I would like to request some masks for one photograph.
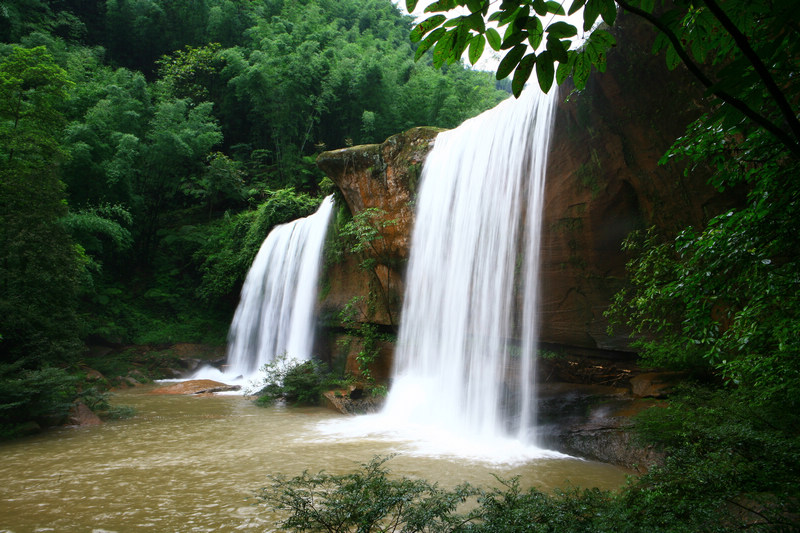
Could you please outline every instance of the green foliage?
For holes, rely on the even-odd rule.
[[[115,351],[96,357],[84,357],[82,363],[99,372],[108,379],[113,381],[117,378],[128,376],[133,372],[139,381],[147,383],[157,379],[172,377],[171,371],[180,367],[180,357],[170,350],[158,350],[145,347],[143,348],[133,348]],[[82,394],[88,393],[92,398],[92,387],[83,389]],[[94,401],[101,402],[107,399],[98,391],[100,397]],[[91,409],[92,406],[89,401],[84,400]]]
[[[246,211],[234,216],[228,215],[206,227],[202,245],[195,253],[195,258],[199,263],[203,277],[198,289],[199,296],[207,301],[229,297],[236,294],[259,249],[269,232],[277,225],[310,215],[318,208],[319,200],[290,188],[267,192],[267,199],[254,211]]]
[[[131,418],[137,413],[134,407],[125,405],[115,405],[110,402],[110,393],[98,390],[96,387],[86,387],[78,394],[77,399],[86,405],[93,413],[97,414],[100,418],[110,420],[117,420]]]
[[[392,270],[398,266],[386,242],[386,230],[396,224],[396,220],[388,219],[385,211],[377,208],[367,208],[337,225],[337,238],[343,249],[359,258],[359,269],[369,273],[371,278],[368,298],[353,298],[343,311],[342,322],[354,324],[358,319],[355,312],[360,311],[361,318],[368,319],[374,314],[376,305],[379,299],[388,314],[390,322],[395,323],[391,311],[397,297],[392,291]],[[386,274],[382,280],[379,269]]]
[[[63,198],[63,186],[56,173],[61,151],[56,134],[63,120],[58,108],[69,84],[64,72],[43,48],[26,49],[15,48],[0,64],[0,160],[4,161],[0,169],[0,273],[0,331],[4,337],[0,347],[0,361],[11,363],[22,358],[45,361],[67,361],[75,355],[79,348],[76,312],[78,284],[81,268],[79,250],[74,246],[59,220],[67,213]]]
[[[263,375],[259,383],[254,384],[257,405],[264,406],[271,405],[278,401],[284,401],[290,404],[311,405],[318,405],[323,394],[331,380],[330,375],[326,372],[323,364],[317,360],[299,361],[295,359],[289,359],[285,353],[276,357],[261,369]]]
[[[753,402],[757,404],[781,403],[792,410],[796,407],[800,383],[799,346],[795,333],[800,314],[796,277],[800,247],[796,226],[798,207],[795,190],[790,181],[797,171],[797,163],[790,160],[775,160],[758,166],[758,171],[743,176],[732,167],[745,162],[731,157],[714,177],[719,184],[734,185],[741,180],[751,181],[747,204],[714,217],[702,232],[687,227],[673,242],[659,242],[652,231],[637,242],[636,237],[629,239],[627,246],[640,252],[629,264],[632,286],[617,295],[611,313],[625,318],[636,334],[643,334],[639,340],[646,362],[657,366],[702,367],[712,370],[731,383],[751,391]]]
[[[396,225],[396,220],[387,220],[386,212],[378,208],[367,208],[356,214],[339,228],[339,235],[344,241],[346,246],[351,253],[358,254],[364,258],[359,266],[364,270],[371,271],[377,264],[379,260],[386,261],[390,256],[388,248],[385,243],[384,229]]]
[[[9,0],[0,5],[0,261],[0,361],[10,363],[24,357],[31,369],[54,364],[71,364],[81,352],[81,340],[148,343],[187,342],[222,342],[246,271],[271,227],[311,213],[317,205],[322,174],[313,161],[319,151],[353,142],[375,142],[413,126],[430,124],[450,127],[496,104],[506,95],[486,73],[473,72],[458,65],[441,73],[425,62],[414,64],[407,35],[412,23],[387,0],[237,2],[232,0],[172,1],[107,0],[102,2]]]
[[[796,483],[797,446],[781,450],[772,462],[767,455],[784,442],[747,442],[767,447],[748,451],[769,461],[769,468],[761,472],[741,460],[742,444],[726,434],[727,442],[736,450],[727,457],[724,452],[688,448],[681,445],[665,464],[628,483],[617,492],[572,488],[545,493],[535,488],[523,490],[517,477],[510,480],[498,479],[500,486],[490,489],[480,489],[464,484],[448,491],[424,480],[390,476],[384,465],[388,458],[376,458],[356,472],[341,475],[304,473],[293,478],[272,475],[272,486],[259,490],[259,498],[271,508],[289,514],[279,525],[291,531],[336,532],[420,531],[486,533],[668,533],[756,531],[794,531],[798,526]],[[706,412],[705,429],[715,426],[710,423]],[[755,488],[755,492],[742,491],[746,487]],[[699,422],[699,418],[691,418],[689,424]]]
[[[40,165],[50,160],[53,152],[60,153],[60,148],[54,130],[62,124],[63,118],[60,108],[71,84],[65,71],[55,63],[52,56],[43,46],[30,49],[16,47],[0,64],[0,142],[0,157],[7,163],[29,168],[33,165]]]
[[[740,527],[758,530],[794,530],[797,526],[799,494],[797,483],[800,448],[796,411],[783,405],[755,406],[747,388],[723,390],[687,387],[673,395],[667,405],[642,412],[637,422],[637,431],[644,442],[655,442],[668,454],[664,464],[652,468],[638,483],[644,490],[627,495],[627,500],[652,512],[664,512],[678,521],[702,525],[701,520],[723,520],[722,530],[733,530]]]
[[[420,22],[411,33],[411,40],[418,43],[416,55],[418,59],[427,49],[432,49],[434,67],[459,61],[467,49],[470,62],[474,65],[482,56],[486,43],[496,52],[504,53],[497,69],[497,79],[504,79],[513,73],[512,90],[517,97],[535,69],[541,90],[549,91],[558,70],[558,80],[563,81],[569,74],[573,74],[576,86],[580,89],[584,87],[592,65],[603,71],[605,67],[605,55],[608,49],[616,44],[614,37],[604,29],[594,29],[579,50],[570,49],[577,39],[578,29],[571,23],[561,19],[552,22],[555,17],[567,17],[561,2],[534,0],[505,1],[490,13],[491,2],[487,0],[451,0],[431,3],[424,12],[446,13],[461,5],[469,11],[451,18],[441,14],[434,15]],[[614,25],[617,9],[614,0],[575,0],[570,9],[570,16],[586,4],[583,13],[583,31],[590,31],[600,17],[607,25]],[[417,1],[407,1],[407,7],[412,10]],[[502,37],[497,30],[505,27]]]
[[[271,476],[272,486],[261,490],[258,495],[260,499],[275,509],[289,513],[289,517],[281,521],[280,527],[293,531],[318,532],[342,532],[357,531],[362,533],[382,531],[401,531],[410,532],[437,531],[441,532],[456,531],[464,518],[453,513],[457,507],[476,492],[467,485],[461,485],[450,491],[423,480],[391,477],[384,465],[389,458],[375,458],[356,472],[339,475],[325,473],[311,474],[307,471],[298,477]]]
[[[16,437],[24,431],[27,424],[32,421],[42,426],[60,423],[66,416],[76,392],[77,378],[62,369],[46,366],[36,369],[26,368],[21,361],[11,364],[0,362],[0,439]]]

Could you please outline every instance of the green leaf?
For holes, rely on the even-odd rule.
[[[409,13],[413,12],[416,7],[418,0],[406,0],[406,8]]]
[[[525,40],[526,36],[526,32],[514,29],[513,25],[509,25],[505,33],[503,41],[501,45],[501,49],[505,50],[513,47],[519,44]]]
[[[513,22],[509,25],[513,27],[516,32],[523,29],[526,25],[530,15],[530,6],[526,5],[516,10],[513,15]]]
[[[585,5],[586,1],[587,0],[573,0],[573,2],[570,8],[569,7],[568,15],[572,15],[578,11]]]
[[[520,96],[526,82],[529,78],[537,58],[536,57],[535,53],[531,53],[523,57],[515,71],[512,82],[512,92],[516,98]]]
[[[559,39],[572,37],[577,35],[577,29],[573,25],[563,21],[559,21],[549,25],[546,30],[549,36],[555,38]]]
[[[532,5],[534,10],[539,16],[543,17],[548,14],[547,4],[546,4],[545,0],[534,0]]]
[[[435,15],[421,22],[411,31],[410,36],[411,42],[419,42],[424,35],[435,28],[439,26],[447,20],[446,16],[442,15]]]
[[[536,71],[539,84],[543,92],[547,93],[553,84],[555,71],[554,64],[554,59],[549,51],[544,51],[536,58]]]
[[[493,50],[498,51],[501,49],[502,40],[499,34],[496,29],[492,28],[486,28],[486,38],[490,46]]]
[[[650,53],[657,54],[661,49],[670,45],[669,40],[665,34],[659,32],[656,36],[654,40],[653,46]]]
[[[485,0],[467,0],[467,5],[471,13],[475,14],[481,12],[484,8],[485,4]]]
[[[559,62],[567,62],[568,60],[567,47],[564,43],[566,42],[555,38],[548,36],[547,41],[546,48],[550,53],[554,59]]]
[[[560,62],[556,70],[556,84],[561,85],[569,76],[574,68],[575,60],[577,54],[573,51],[568,51],[569,57],[568,62]]]
[[[523,44],[519,44],[509,51],[501,61],[497,70],[496,77],[498,80],[506,78],[516,67],[527,49],[527,45]]]
[[[601,29],[596,29],[591,35],[589,40],[597,46],[601,46],[607,49],[611,47],[616,45],[616,39],[609,31]]]
[[[599,29],[594,31],[584,46],[584,51],[589,61],[596,66],[597,70],[601,72],[605,72],[606,62],[606,53],[608,49],[616,43],[615,38],[609,32]]]
[[[576,89],[581,90],[585,88],[591,69],[592,63],[586,53],[578,53],[575,58],[573,73],[573,79]]]
[[[584,9],[583,16],[584,18],[583,31],[590,31],[594,25],[601,12],[601,0],[587,0]]]
[[[671,42],[666,50],[666,63],[669,70],[674,70],[681,62],[681,60]]]
[[[502,11],[496,11],[492,13],[488,17],[487,21],[491,22],[493,21],[497,21],[501,20],[504,14]]]
[[[484,50],[486,41],[483,35],[475,35],[471,40],[469,46],[469,50],[468,54],[469,60],[472,65],[475,65],[482,55]]]
[[[451,53],[447,60],[448,63],[452,63],[462,57],[467,47],[472,36],[468,28],[464,26],[459,26],[454,31],[454,36],[452,40]]]
[[[439,0],[430,4],[424,9],[424,13],[439,11],[440,12],[449,11],[455,8],[456,4],[455,0]]]
[[[431,48],[446,32],[447,30],[444,28],[438,28],[430,33],[424,40],[420,42],[415,52],[415,61],[418,61],[427,50]]]
[[[528,20],[527,29],[529,43],[534,50],[537,50],[542,41],[544,35],[544,31],[541,20],[537,17],[533,17]]]
[[[479,12],[464,18],[464,26],[469,29],[473,29],[479,33],[484,33],[486,28],[485,27],[485,22],[482,14]]]
[[[617,14],[617,8],[616,3],[612,0],[601,0],[600,9],[601,15],[604,22],[610,26],[614,24]]]
[[[436,44],[433,50],[433,65],[435,68],[439,68],[452,57],[455,33],[454,31],[450,31],[443,34]]]
[[[556,15],[565,16],[566,14],[562,5],[558,2],[552,0],[546,1],[547,11]]]

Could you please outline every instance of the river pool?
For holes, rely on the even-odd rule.
[[[133,419],[109,422],[95,427],[57,429],[22,440],[0,444],[0,531],[18,533],[53,531],[108,532],[159,531],[163,532],[272,531],[279,517],[254,498],[254,491],[269,484],[269,474],[295,475],[304,471],[350,472],[376,455],[397,454],[387,465],[394,474],[426,478],[450,487],[464,481],[487,487],[496,482],[492,474],[507,478],[519,475],[524,485],[549,489],[571,485],[615,489],[624,483],[626,471],[611,466],[567,457],[534,459],[520,464],[494,464],[449,456],[424,456],[404,443],[383,439],[334,437],[319,428],[346,418],[325,408],[259,408],[241,396],[192,397],[149,394],[151,386],[115,392],[114,403],[135,406],[137,414]]]

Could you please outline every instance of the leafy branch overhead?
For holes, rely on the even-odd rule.
[[[434,14],[418,23],[411,33],[411,40],[417,43],[416,58],[432,50],[434,66],[457,62],[466,54],[472,65],[480,59],[488,46],[503,56],[496,71],[498,80],[512,75],[512,92],[518,97],[534,70],[541,90],[548,93],[554,81],[559,85],[571,76],[577,90],[583,90],[593,67],[602,73],[605,69],[607,51],[617,43],[607,28],[614,25],[619,10],[643,19],[658,31],[652,52],[664,52],[667,66],[671,69],[683,64],[702,85],[718,106],[712,120],[721,122],[724,130],[737,129],[746,134],[753,126],[766,130],[794,157],[800,156],[800,125],[796,105],[789,96],[798,90],[797,59],[800,55],[800,16],[795,0],[668,0],[503,0],[499,2],[488,0],[437,0],[423,10]],[[583,39],[573,21],[582,16],[582,30],[589,35]],[[417,6],[417,0],[406,0],[409,12]],[[451,11],[464,14],[448,16]]]
[[[540,87],[547,93],[555,80],[560,84],[570,75],[574,76],[576,88],[583,88],[593,65],[602,72],[605,67],[605,55],[608,49],[616,44],[614,37],[605,29],[595,29],[580,49],[571,49],[579,30],[569,21],[553,19],[574,14],[583,8],[583,31],[591,31],[600,17],[607,25],[613,25],[617,11],[614,0],[574,0],[567,12],[560,2],[549,0],[503,0],[497,11],[489,12],[492,2],[488,0],[440,0],[426,6],[425,13],[439,13],[420,22],[411,33],[411,40],[418,43],[417,58],[433,47],[433,66],[456,62],[467,52],[470,62],[474,65],[484,53],[487,42],[494,51],[505,53],[497,69],[497,79],[504,79],[513,72],[512,91],[518,97],[535,68]],[[469,14],[448,18],[440,12],[450,11],[460,6],[469,9]],[[407,10],[412,11],[417,5],[417,0],[406,0]],[[505,28],[502,37],[497,28],[486,24],[494,22],[500,30]]]

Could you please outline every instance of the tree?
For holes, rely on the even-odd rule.
[[[727,127],[757,127],[765,129],[795,157],[800,157],[800,119],[789,95],[797,93],[796,61],[800,54],[800,15],[793,0],[729,0],[721,4],[716,0],[678,0],[673,2],[649,0],[573,0],[568,11],[558,2],[541,0],[502,0],[498,10],[490,13],[490,0],[440,0],[429,5],[424,11],[439,13],[420,22],[411,33],[412,41],[418,42],[417,57],[433,47],[434,65],[457,62],[466,51],[473,64],[480,58],[488,41],[491,48],[504,54],[497,71],[498,80],[513,74],[512,90],[518,96],[534,69],[540,86],[547,93],[555,80],[559,85],[572,74],[576,88],[582,89],[593,66],[602,72],[605,67],[605,53],[616,41],[606,28],[615,24],[618,9],[644,19],[659,31],[654,50],[665,50],[667,64],[671,69],[682,62],[715,99],[718,108],[714,116]],[[578,42],[578,29],[570,21],[550,19],[576,14],[583,8],[583,31],[591,32],[581,46],[573,49]],[[467,8],[470,13],[449,18],[442,14],[460,6]],[[503,36],[486,22],[495,22],[506,29]],[[418,0],[406,0],[408,10],[414,10]]]
[[[67,213],[63,187],[57,175],[57,165],[64,155],[57,137],[64,121],[59,109],[70,83],[64,70],[57,66],[43,47],[29,49],[17,48],[0,63],[0,213],[0,248],[3,252],[0,258],[0,361],[11,362],[23,359],[37,363],[69,360],[77,354],[79,329],[76,314],[78,280],[81,268],[80,251],[74,247],[60,220]]]

